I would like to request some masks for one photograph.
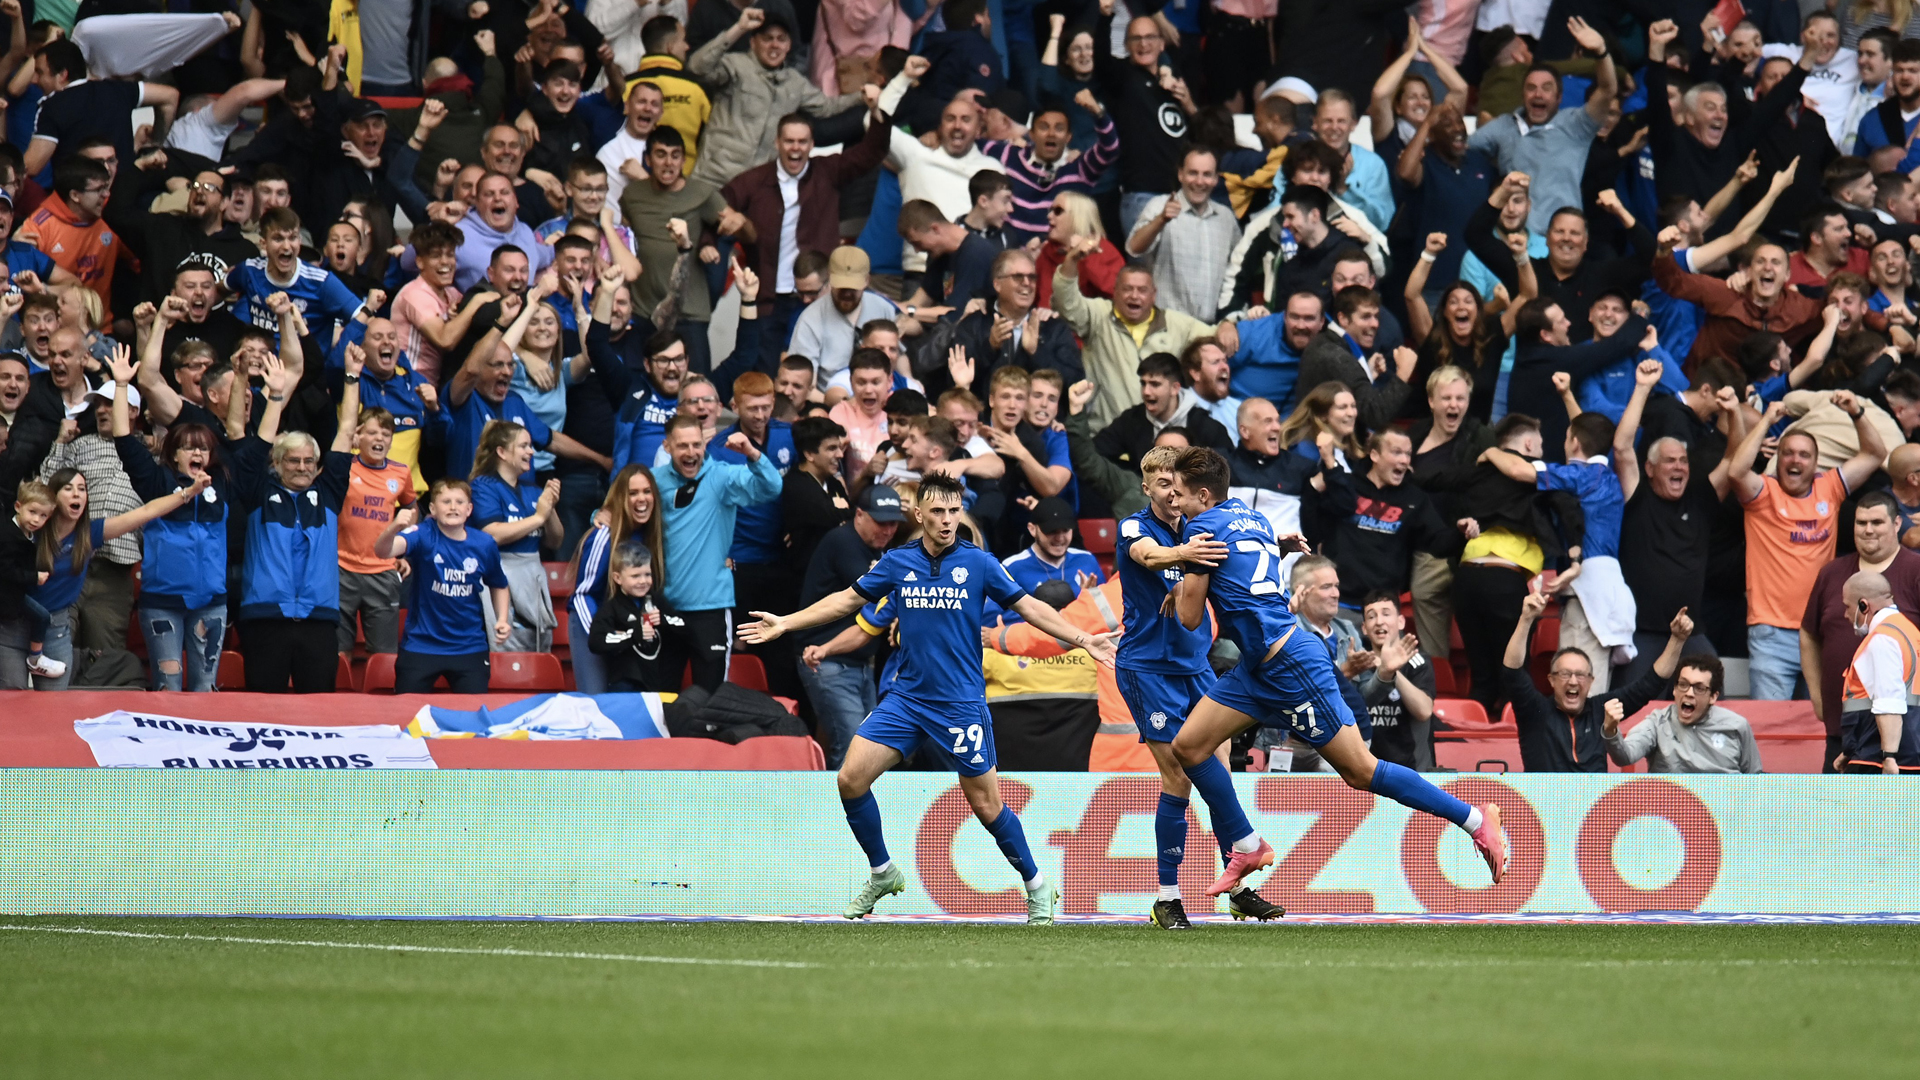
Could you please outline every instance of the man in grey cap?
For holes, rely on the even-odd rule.
[[[881,633],[878,623],[862,618],[863,613],[801,632],[797,639],[805,648],[796,668],[818,717],[818,737],[824,746],[828,769],[839,769],[855,730],[877,703],[875,683],[870,667]],[[822,538],[807,569],[800,597],[801,608],[848,588],[868,572],[892,542],[904,516],[900,497],[895,488],[875,483],[859,496],[853,521],[832,530]],[[857,647],[843,651],[825,646],[851,630],[847,644],[857,642]]]

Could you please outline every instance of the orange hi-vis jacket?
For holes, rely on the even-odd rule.
[[[1875,714],[1888,714],[1884,706],[1876,710],[1876,699],[1859,672],[1860,663],[1877,641],[1891,641],[1896,647],[1900,658],[1904,699],[1904,716],[1896,760],[1902,773],[1920,773],[1920,628],[1897,610],[1888,609],[1892,612],[1876,622],[1860,643],[1842,678],[1842,744],[1844,757],[1849,764],[1881,767],[1884,759],[1883,744]]]

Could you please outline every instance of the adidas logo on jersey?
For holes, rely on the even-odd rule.
[[[984,757],[979,753],[975,753],[969,762],[975,764],[980,764],[984,763]]]
[[[910,582],[917,581],[917,574],[910,570],[903,579],[903,581]]]

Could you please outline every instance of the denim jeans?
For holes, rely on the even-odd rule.
[[[1750,696],[1756,700],[1792,700],[1795,696],[1796,682],[1801,674],[1798,630],[1761,624],[1748,626],[1748,645],[1750,661]]]
[[[208,692],[215,690],[222,645],[225,636],[227,609],[224,603],[188,611],[140,608],[137,612],[141,632],[146,644],[152,690]]]
[[[46,657],[67,664],[67,669],[57,680],[32,675],[34,689],[45,691],[67,690],[73,677],[74,634],[80,606],[76,603],[50,613],[50,622],[43,638],[43,652]]]
[[[1120,209],[1122,235],[1115,241],[1117,246],[1123,246],[1135,228],[1140,214],[1147,204],[1159,196],[1155,193],[1145,192],[1122,191]]]
[[[608,692],[604,659],[590,651],[590,627],[582,624],[569,599],[566,616],[569,627],[568,645],[577,692],[584,694],[599,694]]]
[[[561,486],[556,510],[562,530],[562,536],[557,552],[551,557],[559,561],[571,560],[581,541],[592,528],[592,518],[603,502],[609,482],[609,477],[598,469],[578,470],[570,469],[557,473]]]
[[[818,733],[824,745],[827,769],[837,770],[843,762],[852,738],[860,724],[877,705],[877,691],[871,667],[867,662],[856,663],[830,658],[822,661],[817,672],[801,660],[796,660],[798,675],[813,705],[818,722]]]

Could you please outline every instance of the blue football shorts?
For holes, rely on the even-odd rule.
[[[1117,669],[1115,673],[1116,685],[1136,724],[1141,742],[1172,742],[1189,715],[1216,680],[1211,671],[1200,674],[1174,674]]]
[[[1298,627],[1287,636],[1280,649],[1269,662],[1248,654],[1204,695],[1225,706],[1246,714],[1262,725],[1285,729],[1313,747],[1325,746],[1344,727],[1356,722],[1339,686],[1340,676],[1324,643],[1308,629]]]
[[[889,693],[857,729],[858,736],[894,749],[905,758],[921,747],[929,747],[957,773],[969,777],[982,775],[998,767],[991,718],[985,702],[926,702],[896,691]]]

